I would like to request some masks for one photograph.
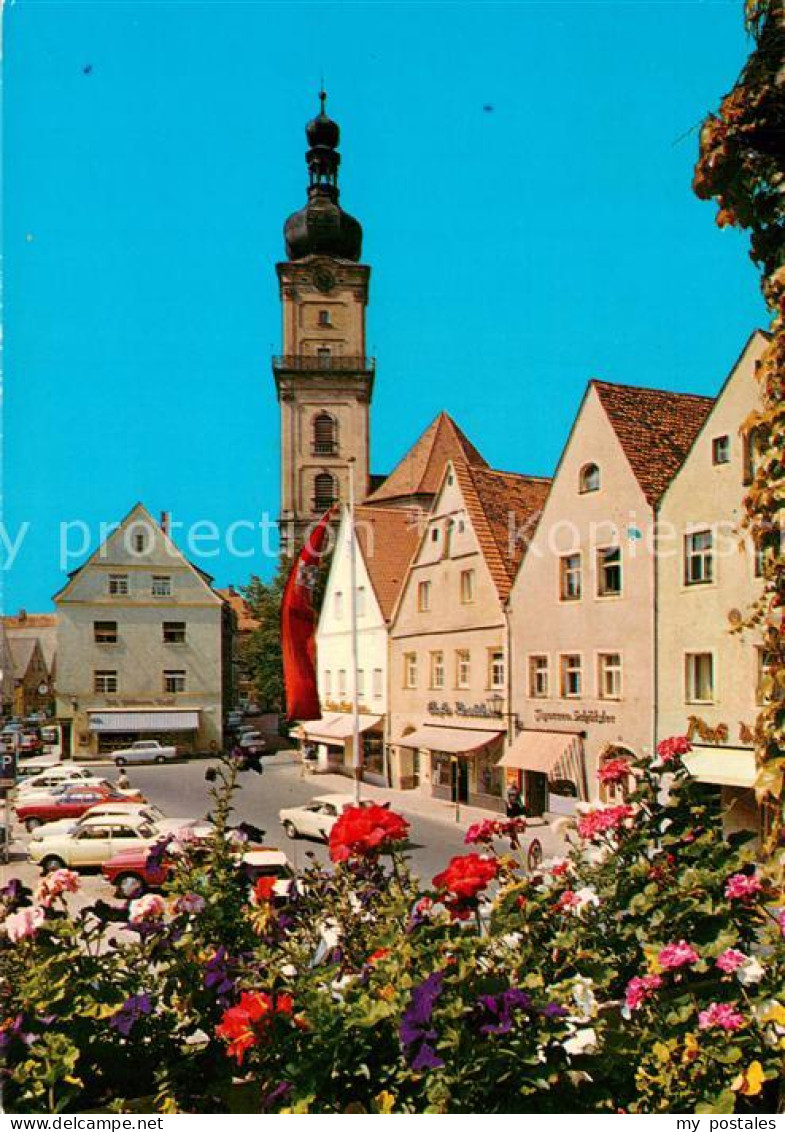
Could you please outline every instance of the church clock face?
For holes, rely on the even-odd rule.
[[[316,267],[313,277],[314,283],[318,290],[325,293],[329,292],[334,288],[336,281],[335,276],[332,271],[325,267]]]

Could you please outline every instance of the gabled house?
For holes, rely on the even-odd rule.
[[[686,763],[697,778],[722,791],[728,826],[756,827],[759,817],[752,787],[756,776],[752,728],[766,694],[766,655],[760,630],[741,630],[742,622],[762,593],[761,559],[750,531],[744,528],[744,497],[755,474],[755,434],[745,425],[762,404],[755,368],[768,340],[759,330],[748,339],[681,468],[664,493],[660,508],[661,525],[669,540],[665,552],[658,556],[657,637],[658,738],[687,733],[694,748]],[[768,553],[782,554],[776,541]]]
[[[58,613],[58,643],[57,716],[65,726],[63,748],[83,757],[94,757],[138,739],[155,739],[194,751],[216,751],[222,745],[222,719],[225,688],[230,675],[227,662],[228,607],[212,587],[210,577],[190,563],[174,544],[164,526],[158,524],[142,504],[138,504],[76,572],[54,598]]]
[[[7,634],[13,673],[13,687],[12,710],[15,716],[23,717],[46,710],[50,707],[53,697],[49,670],[46,663],[40,641],[35,637],[18,636],[12,632]]]
[[[401,787],[413,787],[435,798],[500,810],[503,806],[503,776],[498,764],[507,732],[507,638],[505,603],[548,493],[549,480],[492,470],[485,466],[451,458],[447,465],[405,582],[391,628],[390,643],[389,742],[393,783]]]
[[[627,751],[637,754],[653,746],[655,735],[655,524],[663,493],[682,464],[714,403],[706,397],[593,381],[588,386],[556,472],[540,523],[511,592],[508,610],[512,645],[510,680],[512,710],[518,734],[504,758],[508,776],[519,781],[529,812],[572,812],[578,799],[597,797],[597,769],[603,760]]]

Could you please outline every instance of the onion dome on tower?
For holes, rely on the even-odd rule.
[[[306,125],[306,135],[309,147],[306,158],[310,176],[307,205],[287,218],[284,228],[287,255],[290,260],[299,260],[311,255],[324,255],[359,262],[362,245],[362,229],[360,223],[339,207],[338,172],[341,157],[337,150],[340,139],[340,127],[325,112],[326,93],[322,90],[319,95],[321,106],[319,114]]]

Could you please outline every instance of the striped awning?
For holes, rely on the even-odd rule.
[[[580,744],[580,738],[575,733],[532,730],[524,730],[514,740],[499,761],[499,766],[538,772],[546,774],[552,779],[573,778],[570,765],[576,753],[575,746]]]
[[[182,732],[199,730],[199,710],[143,709],[145,710],[89,711],[89,730],[97,733],[168,732]]]
[[[320,719],[301,724],[302,734],[308,738],[327,743],[332,742],[342,743],[353,735],[353,713],[344,713],[334,712],[327,713]],[[377,715],[359,714],[359,729],[361,733],[371,729],[381,723],[382,717]]]
[[[503,731],[482,731],[462,728],[440,727],[426,725],[394,740],[396,745],[414,749],[422,749],[444,753],[469,755],[501,737]]]

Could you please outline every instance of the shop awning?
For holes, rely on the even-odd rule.
[[[551,777],[571,777],[566,773],[558,774],[554,773],[559,765],[566,766],[572,753],[573,744],[579,742],[579,737],[573,733],[529,730],[521,732],[506,751],[499,762],[499,766],[538,772],[547,774]]]
[[[682,758],[685,767],[695,779],[708,784],[752,788],[756,778],[755,753],[751,750],[694,750]]]
[[[469,729],[443,728],[426,725],[394,740],[396,745],[416,749],[424,749],[444,753],[469,755],[501,737],[502,731],[489,732]]]
[[[334,742],[342,743],[353,735],[353,715],[349,713],[326,713],[321,719],[307,722],[300,725],[302,733],[305,737],[324,742]],[[378,715],[359,714],[359,729],[361,733],[369,730],[381,723],[382,717]]]
[[[89,731],[103,733],[113,732],[182,732],[199,730],[199,712],[193,710],[145,709],[143,710],[89,711]]]

